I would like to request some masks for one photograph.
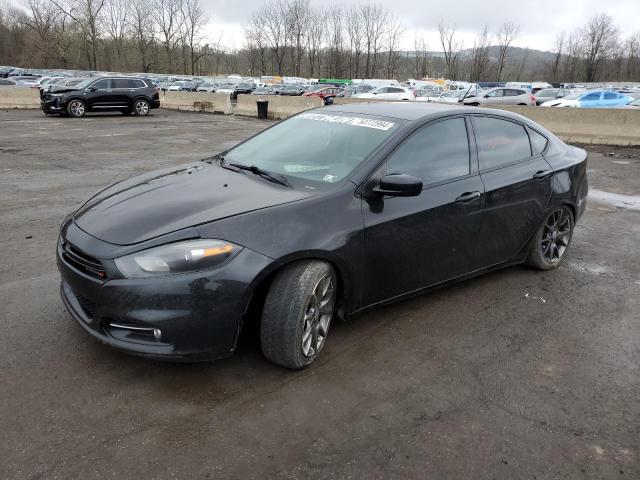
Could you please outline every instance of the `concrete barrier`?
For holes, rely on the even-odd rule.
[[[269,102],[268,107],[268,117],[274,119],[281,119],[286,118],[306,110],[319,107],[324,105],[323,100],[318,97],[290,96],[268,95],[264,96],[254,95],[239,95],[234,113],[237,115],[252,116],[257,116],[257,100],[265,100]]]
[[[161,103],[161,107],[176,110],[231,114],[232,108],[229,94],[215,94],[207,92],[179,92],[167,91],[160,94]]]
[[[39,90],[35,88],[9,87],[0,87],[0,109],[23,109],[40,108],[40,103]]]
[[[640,145],[640,108],[616,109],[590,109],[551,107],[544,107],[506,106],[497,108],[520,114],[538,123],[557,135],[565,141],[576,143],[633,146]]]

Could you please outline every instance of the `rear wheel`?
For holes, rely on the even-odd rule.
[[[136,116],[145,116],[149,114],[150,110],[150,105],[148,101],[143,99],[139,99],[134,102],[134,112]]]
[[[539,269],[546,270],[557,268],[561,263],[565,256],[570,244],[572,237],[574,225],[574,220],[572,212],[568,207],[562,206],[554,209],[549,213],[540,227],[531,243],[529,255],[526,261],[529,265]]]
[[[70,116],[74,117],[79,118],[85,115],[86,111],[86,107],[85,103],[81,100],[76,99],[69,102],[67,106],[67,112]]]
[[[268,292],[263,309],[260,334],[262,350],[265,356],[274,363],[292,369],[300,369],[312,364],[324,347],[334,312],[336,293],[336,275],[333,268],[326,262],[316,260],[297,262],[286,267],[276,276]]]

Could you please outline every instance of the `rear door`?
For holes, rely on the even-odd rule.
[[[601,92],[594,92],[586,94],[580,100],[581,107],[586,108],[595,108],[601,106]]]
[[[478,153],[480,174],[485,190],[485,199],[482,226],[477,241],[477,254],[475,258],[474,269],[484,268],[510,260],[519,252],[524,249],[541,222],[550,198],[553,174],[552,169],[537,148],[532,148],[528,131],[522,124],[506,118],[487,115],[472,115]]]
[[[407,174],[422,178],[424,185],[421,195],[413,197],[392,197],[363,199],[362,208],[365,230],[365,278],[369,278],[363,297],[366,306],[432,285],[467,273],[473,262],[473,255],[481,223],[483,186],[477,171],[475,148],[470,148],[472,138],[469,124],[462,115],[437,121],[419,128],[403,141],[390,155],[377,174]]]

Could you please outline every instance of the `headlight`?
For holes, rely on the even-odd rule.
[[[141,251],[115,259],[115,263],[119,271],[127,278],[156,276],[215,268],[220,266],[240,251],[242,247],[222,240],[193,240],[164,245]]]

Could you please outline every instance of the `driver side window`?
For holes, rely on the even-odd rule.
[[[423,179],[424,185],[468,175],[470,171],[470,155],[466,125],[464,118],[453,118],[422,127],[408,137],[391,155],[387,161],[387,173],[408,174]]]
[[[111,80],[107,79],[102,79],[100,80],[95,82],[90,86],[93,88],[99,89],[99,90],[111,88],[110,83],[111,85]]]

